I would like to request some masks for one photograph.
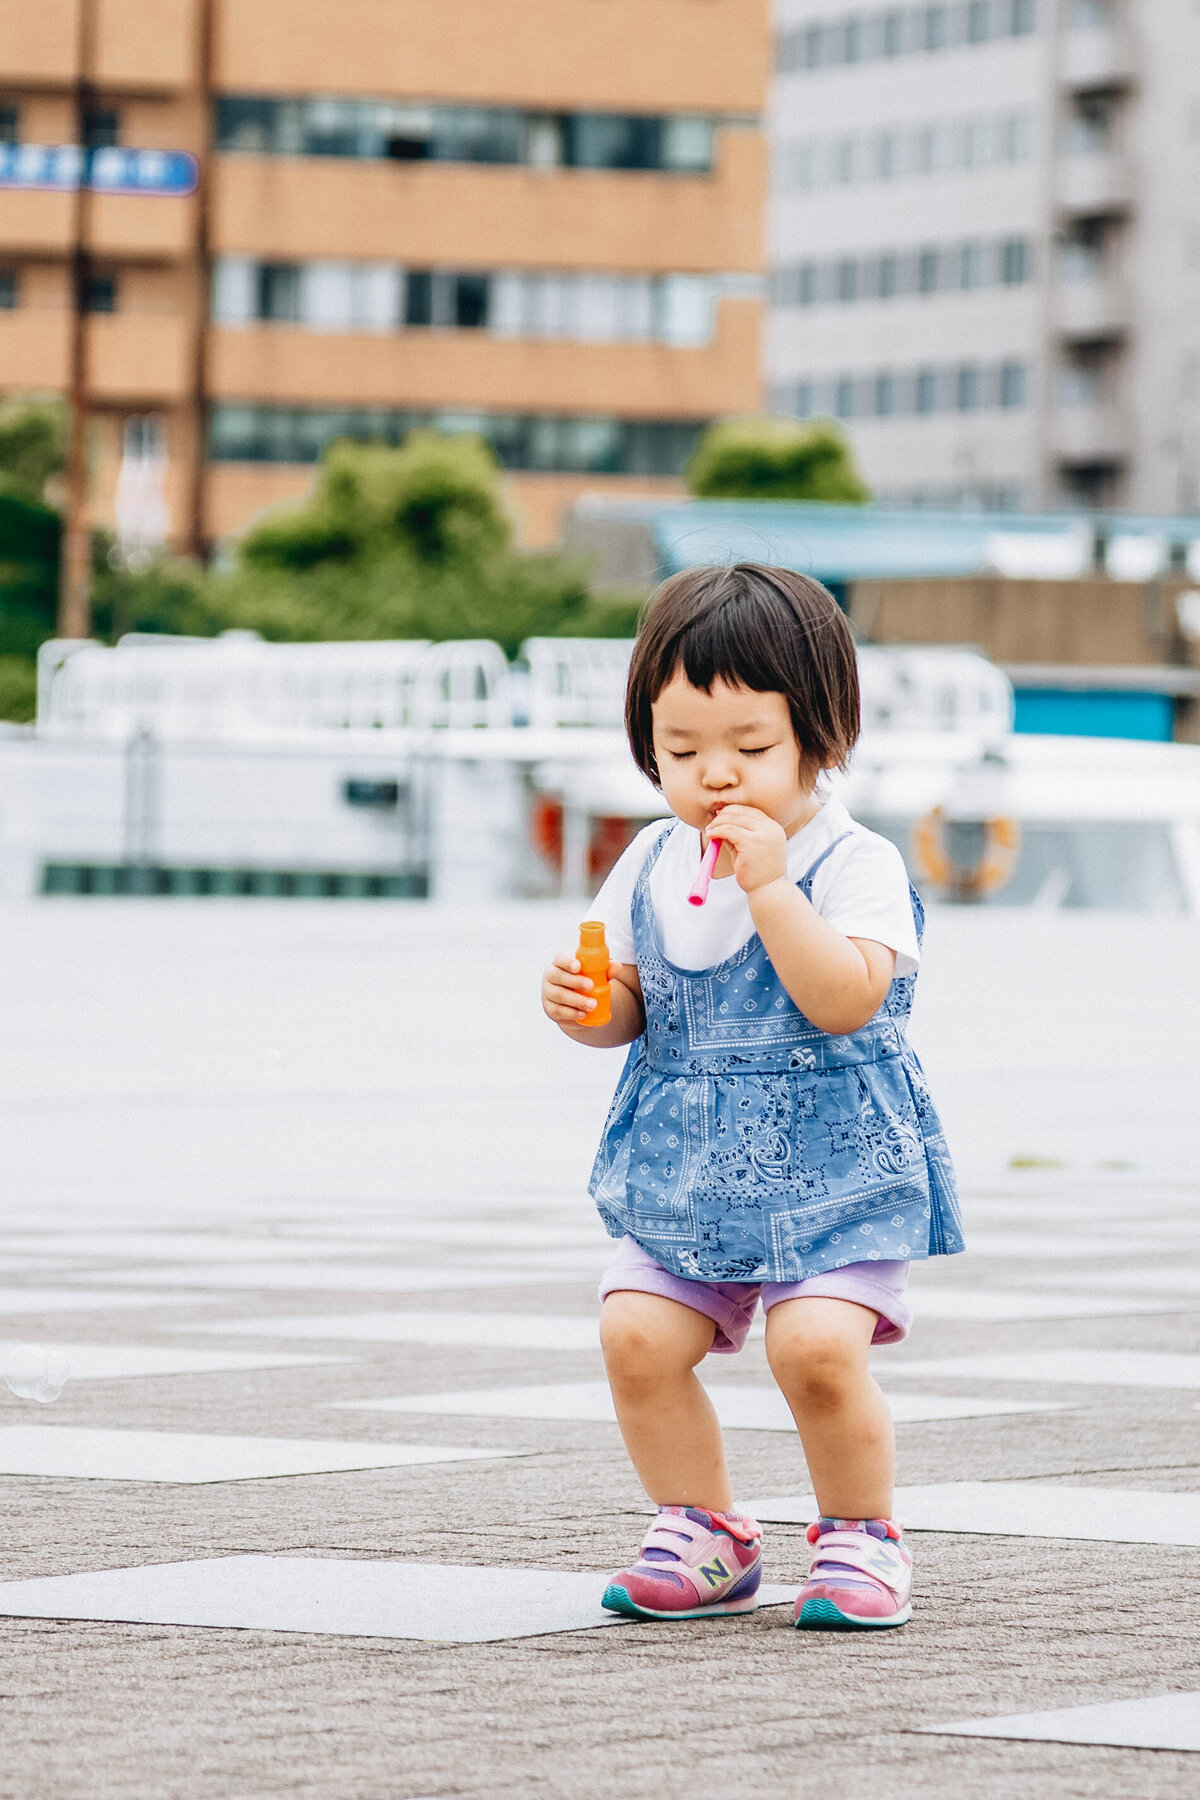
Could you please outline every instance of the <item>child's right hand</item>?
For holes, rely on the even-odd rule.
[[[594,983],[591,978],[581,973],[581,965],[573,953],[559,953],[544,973],[541,993],[543,1009],[549,1018],[560,1024],[582,1025],[597,1003],[591,996]],[[615,972],[616,965],[609,964],[610,979]]]

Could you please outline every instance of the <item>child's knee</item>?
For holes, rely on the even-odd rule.
[[[777,1382],[790,1400],[807,1409],[820,1410],[840,1405],[869,1378],[866,1355],[856,1338],[822,1321],[797,1321],[769,1335],[767,1349],[769,1364]]]
[[[621,1290],[609,1295],[603,1305],[600,1324],[601,1345],[610,1379],[624,1386],[660,1385],[664,1375],[681,1374],[692,1368],[705,1352],[702,1327],[698,1333],[688,1320],[674,1316],[687,1311],[651,1295]]]

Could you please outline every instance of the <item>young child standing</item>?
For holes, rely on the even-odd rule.
[[[653,599],[632,656],[625,715],[634,761],[662,791],[676,818],[644,829],[616,864],[593,906],[610,944],[611,1023],[588,1028],[591,983],[571,953],[559,954],[543,977],[543,1010],[577,1043],[631,1046],[593,1171],[591,1190],[608,1231],[621,1242],[602,1284],[601,1338],[618,1418],[632,1462],[659,1512],[636,1563],[614,1575],[603,1600],[612,1611],[661,1619],[751,1611],[760,1581],[761,1527],[734,1511],[718,1421],[694,1370],[707,1354],[739,1351],[762,1299],[768,1363],[797,1423],[821,1516],[809,1529],[812,1569],[794,1610],[799,1628],[900,1626],[910,1618],[911,1556],[892,1517],[893,1432],[887,1405],[867,1366],[870,1345],[903,1340],[911,1317],[903,1296],[909,1261],[963,1249],[952,1166],[918,1061],[906,1041],[924,915],[896,847],[862,827],[820,786],[821,773],[844,764],[859,731],[857,661],[848,623],[820,583],[778,567],[693,568],[667,581]],[[685,899],[711,836],[723,842],[706,905],[693,908]]]

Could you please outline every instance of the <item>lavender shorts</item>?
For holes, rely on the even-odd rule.
[[[801,1297],[822,1297],[850,1301],[878,1314],[872,1342],[878,1344],[901,1342],[908,1334],[912,1313],[903,1296],[910,1265],[905,1261],[861,1262],[792,1283],[719,1283],[681,1278],[658,1265],[640,1244],[628,1235],[620,1240],[614,1259],[601,1279],[600,1300],[613,1292],[630,1290],[655,1294],[683,1304],[713,1320],[717,1328],[711,1350],[717,1353],[737,1353],[745,1344],[760,1298],[765,1311],[783,1301]]]

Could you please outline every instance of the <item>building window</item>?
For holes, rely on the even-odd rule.
[[[835,385],[834,406],[835,415],[840,418],[849,418],[853,416],[855,409],[854,401],[855,397],[854,391],[855,385],[852,378],[843,377],[838,379]]]
[[[299,266],[289,264],[265,263],[258,267],[256,316],[262,320],[295,323],[301,318],[301,279]]]
[[[210,411],[209,460],[308,463],[318,460],[325,447],[338,437],[399,444],[414,428],[480,434],[491,444],[504,468],[556,472],[680,475],[704,430],[704,421],[650,421],[509,414],[393,411],[384,409],[333,409],[275,408],[219,402]]]
[[[956,377],[956,402],[958,411],[972,411],[977,409],[981,404],[980,371],[976,366],[964,365],[958,369]]]
[[[1026,401],[1026,370],[1022,364],[1015,362],[1005,362],[1000,369],[999,394],[1001,406],[1006,408],[1021,407]]]
[[[774,164],[774,184],[783,191],[939,173],[957,169],[974,171],[999,164],[1026,161],[1031,154],[1032,132],[1029,114],[1005,112],[886,127],[848,138],[785,141],[777,146]]]
[[[1025,240],[1005,240],[1000,243],[974,241],[943,247],[927,246],[912,252],[891,251],[857,258],[840,258],[828,264],[805,264],[777,270],[772,279],[772,295],[776,305],[810,305],[831,301],[847,304],[872,299],[891,299],[908,292],[928,296],[955,290],[968,291],[998,284],[1019,285],[1032,278],[1032,245]]]
[[[112,108],[91,108],[85,113],[84,146],[89,151],[117,146],[120,141],[120,116],[117,110]]]
[[[19,304],[19,288],[17,271],[10,269],[0,269],[0,310],[15,310]]]
[[[712,168],[714,121],[706,117],[595,113],[546,114],[509,108],[440,106],[360,99],[289,98],[225,95],[216,100],[216,141],[218,150],[270,154],[535,166],[706,173]]]
[[[111,273],[90,273],[84,277],[80,299],[81,310],[88,313],[103,314],[114,314],[118,309],[118,284],[116,275]]]
[[[658,342],[677,347],[699,347],[713,339],[721,278],[707,276],[567,273],[554,271],[457,271],[404,269],[392,264],[327,262],[263,263],[245,257],[219,257],[214,268],[212,314],[218,325],[245,326],[264,321],[297,324],[308,330],[339,332],[387,332],[406,327],[488,331],[503,338],[554,338],[593,343]]]
[[[978,46],[1005,36],[1022,36],[1037,30],[1037,0],[955,0],[951,3],[910,6],[782,30],[777,37],[777,66],[781,73],[793,73],[878,57],[894,57],[911,52],[931,53],[962,46]]]
[[[874,384],[874,413],[880,417],[888,417],[896,411],[896,382],[893,374],[884,373],[876,376]]]
[[[0,143],[18,143],[20,139],[19,131],[20,113],[17,104],[5,103],[0,105]]]

